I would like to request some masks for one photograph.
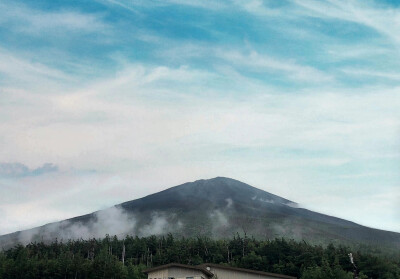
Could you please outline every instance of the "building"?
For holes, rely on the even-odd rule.
[[[296,279],[296,277],[289,276],[280,274],[270,273],[246,269],[214,264],[205,264],[194,266],[173,263],[165,265],[159,266],[145,270],[144,272],[148,274],[148,279],[278,279]]]

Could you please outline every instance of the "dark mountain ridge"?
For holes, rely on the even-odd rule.
[[[189,237],[205,235],[210,237],[219,238],[230,237],[236,233],[251,235],[257,238],[268,238],[283,237],[304,240],[314,243],[323,243],[334,242],[346,244],[357,243],[400,248],[400,234],[370,228],[342,219],[322,214],[298,207],[297,203],[264,191],[239,181],[223,177],[217,177],[212,179],[198,181],[182,184],[142,198],[126,202],[104,210],[31,229],[6,235],[0,236],[0,246],[8,247],[18,242],[25,243],[32,241],[51,241],[55,239],[73,239],[97,237],[103,237],[106,233],[123,237],[128,234],[143,236],[154,234],[159,235],[171,232],[175,234]]]
[[[294,203],[288,200],[261,190],[249,185],[233,179],[222,177],[218,177],[208,180],[198,180],[194,182],[190,182],[170,188],[154,194],[152,194],[140,199],[122,203],[121,206],[128,209],[129,208],[140,206],[141,209],[152,209],[156,208],[161,209],[165,206],[168,208],[173,207],[183,207],[188,206],[192,208],[193,206],[192,202],[194,202],[198,205],[205,201],[216,205],[216,207],[220,207],[223,203],[227,203],[226,199],[231,199],[240,202],[248,202],[255,198],[264,200],[266,202],[281,204],[287,204]]]

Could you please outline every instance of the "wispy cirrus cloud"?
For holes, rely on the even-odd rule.
[[[154,7],[179,5],[199,8],[210,9],[219,9],[226,8],[227,6],[225,1],[220,1],[216,2],[211,0],[185,0],[187,1],[182,0],[178,0],[156,1],[135,1],[133,4],[131,1],[123,0],[97,0],[99,1],[116,5],[128,10],[137,12],[134,8],[135,6],[142,7]]]
[[[9,83],[11,84],[15,84],[15,82],[24,83],[28,83],[32,85],[40,80],[41,82],[45,82],[54,83],[55,80],[67,81],[68,82],[72,80],[72,77],[59,69],[50,67],[40,62],[21,57],[21,55],[19,55],[14,51],[10,51],[5,49],[0,46],[0,72],[2,75],[7,77],[7,79],[3,79],[2,85]]]
[[[320,83],[332,82],[335,78],[331,75],[313,67],[299,64],[294,61],[287,61],[260,54],[255,51],[250,52],[249,55],[234,51],[222,51],[222,50],[217,52],[217,56],[229,61],[232,65],[237,65],[239,69],[247,68],[247,69],[263,73],[274,72],[280,75],[285,75],[285,78],[297,81]]]
[[[0,3],[0,24],[10,26],[16,31],[39,36],[50,32],[54,35],[61,35],[60,30],[71,32],[88,33],[92,32],[103,33],[107,31],[109,27],[102,19],[101,15],[95,14],[85,13],[75,10],[67,10],[45,11],[27,6],[17,2],[11,3]]]
[[[400,23],[398,19],[400,15],[400,10],[387,6],[383,6],[373,1],[361,1],[355,0],[351,1],[337,0],[320,1],[310,0],[303,1],[299,0],[293,0],[296,4],[304,9],[305,14],[311,17],[318,17],[322,19],[333,19],[347,21],[366,26],[385,36],[398,46],[400,42]]]
[[[214,47],[205,44],[200,45],[186,44],[188,45],[179,46],[158,52],[158,56],[177,61],[183,61],[187,59],[200,59],[202,58],[210,60],[210,64],[214,66],[213,70],[218,72],[218,69],[226,66],[233,67],[245,76],[254,76],[254,72],[264,74],[260,78],[261,80],[269,76],[302,83],[329,83],[334,81],[335,77],[334,73],[327,72],[319,69],[312,66],[299,63],[294,59],[284,59],[275,55],[269,55],[265,53],[260,53],[253,49],[248,45],[245,49]]]
[[[342,69],[342,71],[347,74],[357,77],[372,77],[379,78],[396,81],[400,79],[400,74],[398,73],[390,72],[386,72],[377,70],[373,70],[352,68],[346,68]]]

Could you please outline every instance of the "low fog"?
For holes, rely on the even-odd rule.
[[[89,215],[46,225],[33,229],[22,231],[16,234],[17,239],[13,238],[13,242],[17,242],[24,245],[37,241],[50,242],[56,239],[60,241],[83,239],[102,238],[108,235],[122,238],[128,235],[135,235],[142,237],[153,235],[162,235],[170,232],[185,235],[185,229],[191,228],[198,229],[199,234],[223,235],[230,236],[231,217],[234,212],[234,201],[230,198],[226,198],[226,204],[205,214],[205,222],[202,228],[197,228],[198,224],[193,223],[193,220],[186,220],[184,216],[179,217],[177,213],[171,212],[158,211],[146,212],[138,212],[132,213],[119,206],[115,206]],[[3,246],[9,246],[11,241],[7,241]],[[209,230],[204,228],[209,226]]]
[[[111,208],[93,213],[93,215],[88,221],[76,220],[68,220],[50,224],[40,227],[20,232],[18,235],[18,242],[25,245],[31,242],[40,241],[48,242],[56,239],[64,241],[70,239],[81,239],[102,238],[108,235],[115,236],[122,238],[128,235],[136,235],[140,236],[159,235],[171,230],[170,222],[171,216],[157,212],[153,212],[147,220],[147,224],[141,220],[142,225],[138,227],[138,219],[135,214],[129,213],[120,207],[111,207]],[[178,226],[173,226],[176,228],[182,227],[182,222],[178,221]]]

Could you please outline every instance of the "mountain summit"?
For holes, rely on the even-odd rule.
[[[225,206],[229,207],[233,205],[233,201],[235,201],[235,207],[240,205],[249,204],[258,204],[259,201],[278,205],[295,205],[295,203],[280,197],[261,190],[234,179],[222,177],[205,180],[198,180],[173,187],[155,194],[150,195],[138,200],[131,201],[121,204],[122,207],[129,210],[138,208],[150,210],[179,209],[185,209],[190,211],[195,210],[200,208],[205,210],[210,209],[221,209]]]
[[[8,247],[18,242],[26,244],[32,241],[51,241],[55,239],[73,239],[103,237],[107,234],[123,237],[128,234],[142,236],[172,233],[186,237],[205,236],[220,238],[230,237],[237,233],[260,238],[269,238],[282,237],[300,239],[315,243],[339,242],[344,243],[360,243],[378,245],[383,245],[400,248],[400,234],[365,227],[349,221],[311,211],[303,208],[299,208],[297,203],[253,187],[245,183],[233,179],[222,177],[217,177],[212,179],[203,180],[182,184],[142,198],[126,202],[104,210],[20,232],[0,236],[0,246]]]

